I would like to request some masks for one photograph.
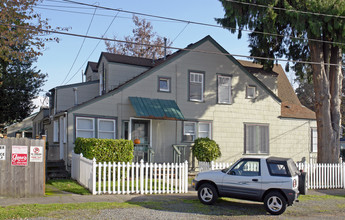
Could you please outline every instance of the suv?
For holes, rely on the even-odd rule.
[[[198,191],[198,199],[204,204],[210,205],[215,203],[218,197],[228,197],[247,200],[264,202],[265,209],[270,213],[274,215],[279,215],[283,213],[287,206],[291,206],[297,199],[300,193],[305,195],[307,191],[306,174],[299,171],[292,159],[288,158],[270,157],[247,157],[239,160],[230,167],[222,170],[218,170],[203,172],[196,175],[192,182],[192,186]]]

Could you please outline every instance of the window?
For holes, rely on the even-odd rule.
[[[267,125],[249,124],[245,124],[245,153],[248,154],[268,154],[269,152],[269,126]]]
[[[256,97],[256,87],[254,86],[247,86],[246,91],[246,98],[251,99],[257,98]]]
[[[184,134],[183,140],[189,142],[193,142],[195,140],[196,134],[196,123],[194,122],[184,122],[184,130],[183,134]]]
[[[211,138],[211,122],[184,122],[183,129],[183,141],[188,142],[193,142],[197,137],[202,138],[207,137]]]
[[[199,122],[198,126],[199,128],[198,133],[198,137],[203,138],[207,137],[211,138],[211,124],[208,122]]]
[[[234,166],[229,173],[230,175],[247,176],[260,176],[260,164],[259,160],[242,160]]]
[[[190,72],[189,79],[189,100],[192,101],[203,101],[203,94],[204,78],[204,74],[200,73]]]
[[[231,102],[231,77],[229,76],[223,76],[219,75],[218,78],[218,103],[230,104]]]
[[[167,78],[159,77],[158,82],[158,91],[161,92],[168,92],[172,91],[170,89],[170,78]]]
[[[115,120],[105,119],[99,119],[98,122],[98,138],[105,139],[115,139]]]
[[[317,152],[317,128],[311,128],[311,152]]]
[[[286,167],[284,164],[274,163],[268,163],[268,166],[270,174],[274,176],[285,176],[289,175]]]
[[[76,137],[93,138],[95,137],[95,132],[94,119],[92,118],[81,117],[77,117],[76,120]]]
[[[53,140],[54,142],[58,142],[59,140],[59,122],[58,120],[54,120],[53,127]]]

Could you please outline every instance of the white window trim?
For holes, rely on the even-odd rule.
[[[317,137],[317,128],[311,128],[311,151],[312,153],[316,153],[318,152],[317,149],[317,140],[318,142]],[[316,147],[314,147],[314,141],[313,143],[314,137],[313,135],[315,130],[316,134]]]
[[[249,99],[255,99],[256,97],[256,86],[248,85],[247,84],[246,91],[246,98]],[[254,96],[249,96],[248,89],[254,89],[254,94],[253,92]]]
[[[95,118],[85,117],[76,117],[76,137],[78,137],[78,131],[92,131],[93,133],[93,138],[95,138]],[[92,124],[93,128],[91,129],[79,129],[78,126],[78,119],[81,119],[92,120]]]
[[[208,132],[208,136],[211,140],[212,138],[212,123],[210,122],[198,122],[198,135],[197,134],[198,138],[200,136],[199,133],[203,133],[204,132],[200,132],[200,126],[199,125],[202,124],[208,124],[209,127]]]
[[[194,136],[194,140],[193,141],[197,138],[197,122],[185,121],[187,122],[183,122],[183,137],[189,135],[192,136]],[[192,135],[192,133],[186,132],[185,127],[186,124],[193,124],[194,126],[194,134]],[[184,141],[184,137],[183,140],[183,141],[188,142],[190,142],[185,140]]]
[[[98,129],[97,133],[98,137],[97,135],[98,139],[100,137],[100,133],[112,133],[114,138],[112,139],[116,139],[116,120],[112,119],[98,119]],[[109,121],[113,122],[113,131],[104,131],[100,130],[100,122],[103,121]]]
[[[230,76],[222,75],[218,75],[217,79],[218,81],[218,103],[223,104],[231,104],[232,102],[232,92],[231,94],[232,86],[232,77]],[[229,88],[229,102],[224,102],[223,100],[223,103],[220,99],[219,90],[219,81],[220,81],[219,79],[223,77],[224,78],[228,78],[230,79],[229,82],[230,83]]]
[[[212,139],[212,122],[208,121],[197,121],[199,122],[191,121],[187,121],[183,122],[183,133],[182,142],[192,142],[196,139],[200,137],[200,135],[199,134],[203,132],[200,132],[200,124],[207,124],[209,125],[209,129],[208,133],[209,137],[208,138]],[[192,141],[186,141],[184,138],[184,136],[189,135],[191,135],[191,133],[186,133],[185,128],[186,123],[193,124],[194,124],[194,140]]]
[[[189,72],[189,90],[190,88],[190,84],[193,83],[201,83],[199,82],[191,81],[191,78],[193,77],[190,77],[194,74],[195,75],[200,75],[202,79],[201,86],[201,97],[200,101],[199,99],[193,99],[190,97],[190,93],[188,94],[190,102],[191,101],[203,102],[204,100],[204,75],[203,73],[193,72]]]
[[[249,154],[264,155],[269,154],[270,149],[269,138],[269,125],[267,124],[262,124],[250,123],[246,123],[245,126],[245,131],[247,128],[247,126],[263,126],[268,128],[268,141],[267,152],[249,152],[249,150],[247,148],[247,144],[246,140],[247,138],[247,134],[245,134],[245,143],[244,141],[245,145],[245,154]]]
[[[158,83],[158,87],[159,85],[158,91],[163,92],[168,92],[172,91],[170,89],[171,84],[170,86],[171,82],[170,84],[170,78],[160,77],[159,76]],[[165,89],[160,87],[160,81],[167,81],[167,87],[169,88]]]

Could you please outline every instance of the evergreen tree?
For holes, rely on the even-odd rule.
[[[304,1],[296,0],[276,0],[272,1],[262,0],[220,0],[224,8],[225,13],[224,18],[216,19],[218,23],[227,28],[235,34],[236,28],[241,30],[246,29],[256,31],[249,35],[251,52],[252,56],[271,58],[277,58],[285,56],[294,63],[293,68],[300,77],[308,78],[308,73],[312,73],[313,82],[315,94],[315,107],[318,131],[318,162],[323,163],[333,163],[338,162],[340,149],[340,114],[342,82],[342,76],[341,71],[343,48],[345,37],[345,19],[338,16],[345,16],[345,1],[325,0],[321,1],[317,0],[308,0]],[[267,69],[271,69],[274,62],[260,59],[254,59],[254,62],[261,63]],[[311,61],[311,64],[302,64],[294,61],[303,61]],[[241,31],[239,31],[239,37],[241,37]]]
[[[0,113],[0,124],[10,124],[16,121],[20,121],[29,116],[32,111],[36,106],[34,106],[31,100],[37,97],[40,91],[40,87],[45,83],[46,74],[42,74],[39,70],[37,70],[31,66],[35,60],[35,58],[29,57],[23,57],[20,59],[13,59],[10,61],[6,61],[0,58],[0,79],[1,83],[0,88]],[[20,51],[24,52],[25,50]]]

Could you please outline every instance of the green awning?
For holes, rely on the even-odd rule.
[[[29,127],[22,128],[18,131],[20,132],[32,130],[32,126],[27,126]]]
[[[138,97],[129,97],[130,101],[132,105],[135,110],[136,114],[137,117],[155,119],[176,120],[184,120],[184,117],[181,111],[175,101],[173,100],[154,99]]]

